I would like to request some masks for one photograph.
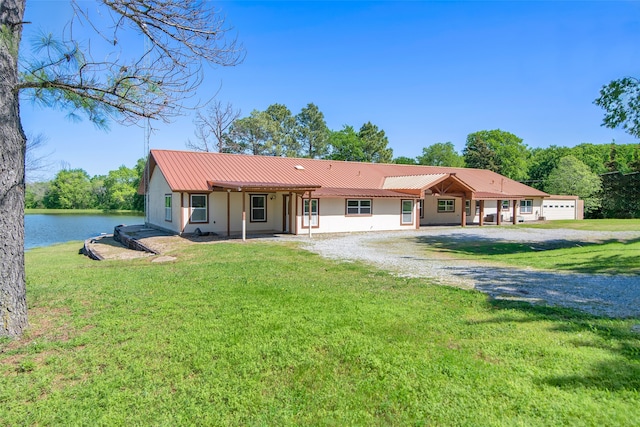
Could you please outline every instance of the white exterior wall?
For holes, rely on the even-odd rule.
[[[436,225],[457,224],[461,224],[461,217],[464,206],[461,198],[449,197],[444,197],[426,196],[424,200],[424,218],[421,219],[421,225]],[[438,201],[439,199],[448,200],[454,199],[454,212],[444,212],[440,213],[437,211]]]
[[[462,210],[465,208],[462,202],[462,198],[427,196],[424,203],[425,209],[424,218],[421,219],[421,225],[445,225],[452,224],[456,225],[461,223]],[[532,221],[536,221],[541,216],[543,199],[539,198],[531,198],[532,202],[532,214],[522,213],[520,207],[520,200],[517,201],[516,215],[525,222]],[[485,222],[488,217],[492,217],[495,222],[498,211],[498,200],[485,200],[484,205]],[[455,200],[454,212],[437,212],[438,202],[441,199]],[[479,224],[480,219],[479,214],[479,210],[475,209],[476,200],[471,200],[471,211],[466,220],[466,224]],[[513,211],[513,200],[509,200],[509,208],[500,211],[502,222],[511,222]]]
[[[181,231],[180,216],[180,194],[172,192],[166,180],[158,168],[155,168],[149,182],[147,221],[151,224],[174,233],[178,233]],[[165,195],[172,194],[172,210],[171,221],[165,221]]]
[[[518,218],[518,222],[522,221],[526,222],[533,221],[537,221],[541,215],[543,198],[531,198],[525,200],[532,200],[532,213],[524,213],[521,211],[520,200],[516,200],[516,215]],[[500,210],[502,217],[502,222],[512,222],[513,208],[514,200],[509,200],[509,208]],[[497,211],[497,200],[489,200],[485,202],[485,217],[488,215],[494,215],[494,219]]]
[[[282,231],[282,207],[283,199],[281,194],[256,192],[248,193],[233,191],[229,193],[220,191],[208,194],[208,223],[189,223],[190,205],[190,195],[185,193],[184,210],[184,233],[193,233],[197,227],[203,232],[212,232],[226,237],[229,223],[229,231],[231,235],[237,235],[242,233],[242,200],[243,194],[245,199],[246,225],[246,232]],[[266,196],[266,221],[251,222],[251,207],[250,200],[252,194]],[[230,208],[227,208],[227,196],[229,196]]]
[[[375,231],[406,230],[416,228],[417,202],[414,199],[413,224],[401,225],[401,198],[360,198],[372,201],[372,215],[356,215],[350,216],[346,215],[346,198],[320,198],[318,207],[319,213],[319,222],[318,227],[312,227],[312,233],[329,233]],[[308,234],[308,227],[302,228],[303,199],[297,196],[297,214],[295,218],[297,225],[297,234]]]

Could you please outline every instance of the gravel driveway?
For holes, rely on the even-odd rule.
[[[527,243],[532,245],[557,241],[579,244],[586,242],[598,242],[612,239],[625,240],[640,238],[640,232],[603,232],[556,229],[536,229],[501,227],[435,227],[414,231],[362,233],[335,235],[315,235],[311,241],[304,242],[305,248],[328,258],[368,263],[402,276],[431,278],[437,283],[482,291],[494,298],[513,299],[579,309],[592,314],[614,317],[640,317],[640,277],[636,276],[555,272],[513,267],[497,267],[482,262],[427,255],[421,248],[431,240],[444,239],[456,241],[470,241],[482,239]]]

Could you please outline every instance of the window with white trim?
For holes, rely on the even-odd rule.
[[[420,198],[418,207],[419,211],[419,216],[420,218],[424,218],[425,217],[424,210],[424,204],[425,200]]]
[[[502,200],[502,210],[504,211],[508,211],[510,207],[510,201],[508,200]]]
[[[318,227],[319,223],[319,214],[318,216],[319,208],[319,199],[311,199],[311,221],[312,227]],[[309,198],[303,200],[303,227],[309,227]]]
[[[346,214],[349,215],[372,215],[372,203],[371,199],[347,199]]]
[[[466,200],[465,203],[465,212],[467,216],[471,216],[471,200]]]
[[[447,213],[454,212],[455,210],[455,200],[453,199],[438,199],[438,203],[437,210],[438,213]]]
[[[531,199],[520,200],[520,213],[523,214],[532,214],[533,212],[533,200]]]
[[[207,209],[207,195],[199,194],[192,194],[190,197],[191,213],[190,218],[190,222],[195,223],[200,223],[207,222],[207,216],[208,218]]]
[[[408,224],[413,224],[413,210],[414,204],[413,200],[403,200],[401,201],[402,207],[402,215],[401,224],[405,225]]]
[[[267,222],[267,194],[251,194],[250,197],[250,222]]]
[[[165,221],[171,222],[172,220],[172,195],[170,194],[166,194],[165,197]]]

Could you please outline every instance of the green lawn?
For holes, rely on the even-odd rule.
[[[640,238],[610,239],[600,242],[580,242],[562,239],[548,242],[508,241],[500,241],[489,239],[472,239],[442,236],[422,236],[417,239],[427,254],[439,254],[450,257],[477,260],[523,268],[532,268],[548,270],[559,270],[583,273],[594,273],[640,275]],[[640,231],[640,219],[601,219],[603,220],[553,221],[543,223],[523,224],[505,226],[506,228],[555,229],[613,232],[630,231]]]
[[[593,273],[640,275],[640,239],[621,241],[616,240],[600,243],[590,243],[560,240],[546,243],[534,242],[512,242],[489,240],[462,240],[440,236],[434,237],[421,236],[418,240],[422,245],[425,253],[434,253],[456,258],[479,260],[504,265],[509,265],[521,268],[533,268],[547,270],[558,270],[582,273]]]
[[[640,319],[611,320],[562,309],[538,307],[520,303],[490,301],[481,293],[431,285],[425,280],[398,278],[359,264],[331,262],[287,244],[260,242],[193,245],[177,254],[176,262],[151,264],[150,259],[96,262],[77,254],[79,243],[30,250],[26,256],[31,329],[21,342],[0,341],[0,425],[523,425],[636,425],[640,415],[640,335],[631,331]]]
[[[581,230],[604,231],[640,231],[640,219],[588,219],[586,220],[560,220],[544,222],[545,223],[518,224],[517,227],[532,228],[555,229],[568,229]]]

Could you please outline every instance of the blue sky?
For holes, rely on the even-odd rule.
[[[423,147],[450,140],[461,153],[468,134],[480,130],[501,129],[517,135],[530,147],[573,146],[582,143],[636,143],[635,139],[621,131],[601,127],[603,111],[592,103],[603,85],[622,76],[638,76],[640,69],[640,2],[555,2],[551,1],[397,2],[250,2],[213,2],[226,16],[226,20],[246,49],[246,60],[236,67],[208,69],[198,95],[205,100],[216,93],[219,101],[230,102],[246,116],[254,109],[263,110],[272,103],[283,103],[296,115],[308,102],[317,104],[331,129],[340,130],[345,124],[358,128],[368,120],[386,132],[395,156],[420,156]],[[24,101],[21,106],[23,125],[28,135],[43,134],[48,142],[42,152],[51,152],[52,175],[63,161],[68,167],[85,169],[90,175],[105,174],[123,164],[130,167],[144,154],[144,130],[112,123],[110,133],[95,128],[87,119],[79,123],[67,120],[63,112],[47,110]],[[27,20],[32,22],[23,37],[26,42],[33,30],[59,31],[68,19],[68,2],[27,0]],[[185,149],[185,141],[194,138],[193,116],[187,116],[167,125],[158,123],[149,143],[152,149]]]

